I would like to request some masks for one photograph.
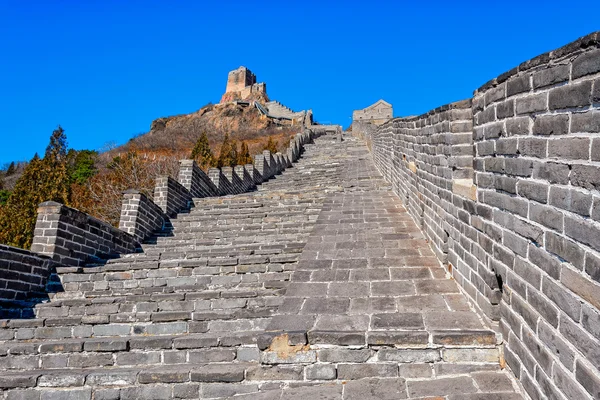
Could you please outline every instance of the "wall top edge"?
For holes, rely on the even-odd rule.
[[[379,127],[385,127],[394,122],[412,122],[427,118],[440,113],[451,110],[462,109],[468,109],[472,107],[472,99],[467,99],[459,101],[443,105],[418,116],[398,117],[388,120]]]
[[[52,259],[51,258],[42,254],[32,252],[29,250],[3,244],[0,244],[0,251],[5,251],[25,255],[23,256],[34,257],[44,261],[49,261]]]
[[[494,87],[504,82],[513,76],[521,72],[527,71],[548,63],[552,61],[564,58],[579,52],[583,49],[600,47],[600,31],[596,31],[580,38],[557,49],[544,53],[524,62],[499,76],[490,80],[474,91],[474,97],[478,94]]]

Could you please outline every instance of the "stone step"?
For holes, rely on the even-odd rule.
[[[60,276],[62,287],[65,291],[56,295],[71,293],[88,293],[92,296],[96,297],[105,293],[110,296],[117,294],[141,294],[159,292],[167,293],[171,291],[197,291],[240,288],[246,290],[250,288],[257,289],[270,288],[264,284],[276,281],[288,281],[297,257],[293,255],[280,255],[277,262],[251,264],[249,257],[242,264],[238,258],[221,258],[202,262],[190,260],[177,261],[177,267],[149,269],[112,271],[87,272],[66,274]]]
[[[182,365],[209,362],[260,361],[260,353],[256,345],[260,332],[232,332],[179,335],[145,336],[129,336],[51,340],[38,340],[4,343],[0,344],[0,369],[14,371],[18,370],[55,369],[73,369],[107,367],[126,367],[138,365]]]
[[[6,341],[16,340],[20,337],[31,337],[35,339],[61,339],[95,337],[124,336],[133,335],[146,336],[182,334],[194,333],[257,330],[264,330],[269,321],[269,317],[273,314],[274,308],[263,307],[254,309],[243,309],[231,312],[221,311],[211,311],[192,313],[191,319],[184,319],[187,315],[179,315],[182,320],[163,322],[133,322],[69,325],[65,322],[60,324],[60,319],[54,320],[57,325],[51,326],[41,326],[49,322],[45,320],[11,320],[9,321],[33,321],[40,326],[33,327],[23,327],[19,324],[10,324],[0,330],[0,339]]]
[[[235,293],[223,293],[221,297],[198,296],[191,296],[189,292],[185,300],[180,296],[165,295],[162,299],[150,296],[137,296],[141,300],[126,300],[126,297],[102,297],[94,300],[109,300],[107,301],[84,304],[77,304],[78,302],[59,301],[35,305],[35,314],[38,319],[44,320],[44,326],[71,325],[77,325],[88,323],[93,323],[97,324],[113,322],[137,322],[181,320],[192,320],[194,313],[203,313],[210,311],[222,310],[227,311],[243,309],[259,309],[263,307],[272,308],[281,304],[283,300],[275,290],[258,298],[257,291],[248,290]],[[218,296],[218,292],[212,292]]]
[[[217,363],[167,367],[110,368],[81,370],[76,372],[69,370],[44,370],[29,372],[6,373],[0,377],[0,387],[7,389],[5,399],[47,398],[52,399],[172,399],[192,398],[211,399],[308,399],[312,398],[331,399],[398,399],[424,399],[473,400],[478,399],[515,400],[524,398],[512,388],[509,378],[505,372],[491,371],[484,366],[466,363],[462,369],[448,368],[442,363],[431,367],[422,364],[402,365],[391,363],[357,364],[353,363],[265,366],[247,362],[243,363]],[[456,374],[460,370],[469,371],[470,375]]]

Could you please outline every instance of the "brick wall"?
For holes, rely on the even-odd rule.
[[[172,217],[182,211],[189,209],[192,201],[192,196],[189,190],[177,181],[169,176],[161,176],[156,179],[156,183],[154,191],[154,203],[160,207],[167,216]]]
[[[168,220],[168,217],[159,206],[141,192],[132,189],[125,192],[123,197],[121,218],[119,224],[119,229],[127,233],[140,243],[150,237],[157,231],[161,230]]]
[[[50,258],[38,255],[29,251],[0,244],[0,301],[25,301],[44,293],[44,289],[54,263]]]
[[[194,160],[180,160],[180,166],[178,180],[190,193],[194,197],[199,198],[217,196],[218,194],[218,190],[204,171],[198,166]]]
[[[92,261],[108,258],[118,254],[135,252],[139,248],[138,240],[131,235],[89,215],[55,202],[46,202],[41,204],[38,209],[38,214],[31,251],[49,256],[55,261],[63,265],[79,266]]]
[[[525,62],[474,91],[474,99],[445,106],[418,117],[392,120],[371,134],[373,156],[376,164],[426,234],[443,264],[486,316],[496,322],[503,336],[506,361],[532,398],[600,399],[600,136],[600,59],[600,33],[594,33],[564,47]]]
[[[234,168],[212,169],[209,173],[210,177],[199,168],[193,160],[181,160],[180,165],[179,182],[167,176],[157,177],[154,195],[154,201],[135,189],[128,190],[124,194],[119,229],[79,211],[54,202],[43,203],[39,206],[38,215],[32,247],[32,252],[48,255],[48,259],[31,255],[26,256],[17,249],[9,250],[10,256],[1,259],[0,272],[7,271],[0,278],[0,299],[15,299],[25,293],[39,289],[40,280],[42,260],[52,260],[62,265],[82,266],[90,262],[95,262],[121,254],[136,252],[140,249],[140,244],[164,227],[169,218],[190,207],[193,198],[240,193],[255,189],[256,185],[266,179],[260,172],[260,168],[267,170],[268,176],[280,172],[291,163],[281,154],[274,155],[267,152],[257,157],[255,165],[238,166]],[[307,130],[292,140],[292,156],[298,157],[304,143],[308,143],[315,134]],[[12,262],[15,254],[20,254],[20,262]]]

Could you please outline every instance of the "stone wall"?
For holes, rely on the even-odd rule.
[[[594,33],[564,47],[528,61],[484,85],[474,93],[473,99],[444,106],[418,117],[394,120],[381,126],[371,137],[373,157],[378,167],[424,231],[443,264],[483,313],[497,324],[503,336],[505,360],[532,398],[562,398],[575,399],[600,398],[600,142],[600,49],[600,33]]]
[[[38,295],[42,295],[53,265],[52,259],[25,250],[4,245],[0,245],[0,302],[26,301]]]
[[[135,252],[139,247],[138,241],[131,235],[89,215],[55,202],[40,203],[31,251],[51,257],[57,264],[72,266],[79,266],[91,262],[112,257],[118,254]]]
[[[189,190],[179,182],[169,176],[162,176],[157,178],[154,191],[154,203],[160,207],[167,216],[172,217],[182,211],[189,209],[192,201],[192,196]]]

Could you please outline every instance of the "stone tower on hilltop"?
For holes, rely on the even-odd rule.
[[[256,76],[248,68],[241,66],[237,69],[229,72],[227,81],[226,92],[222,97],[221,102],[225,102],[237,100],[268,100],[266,90],[266,83],[256,83]]]

